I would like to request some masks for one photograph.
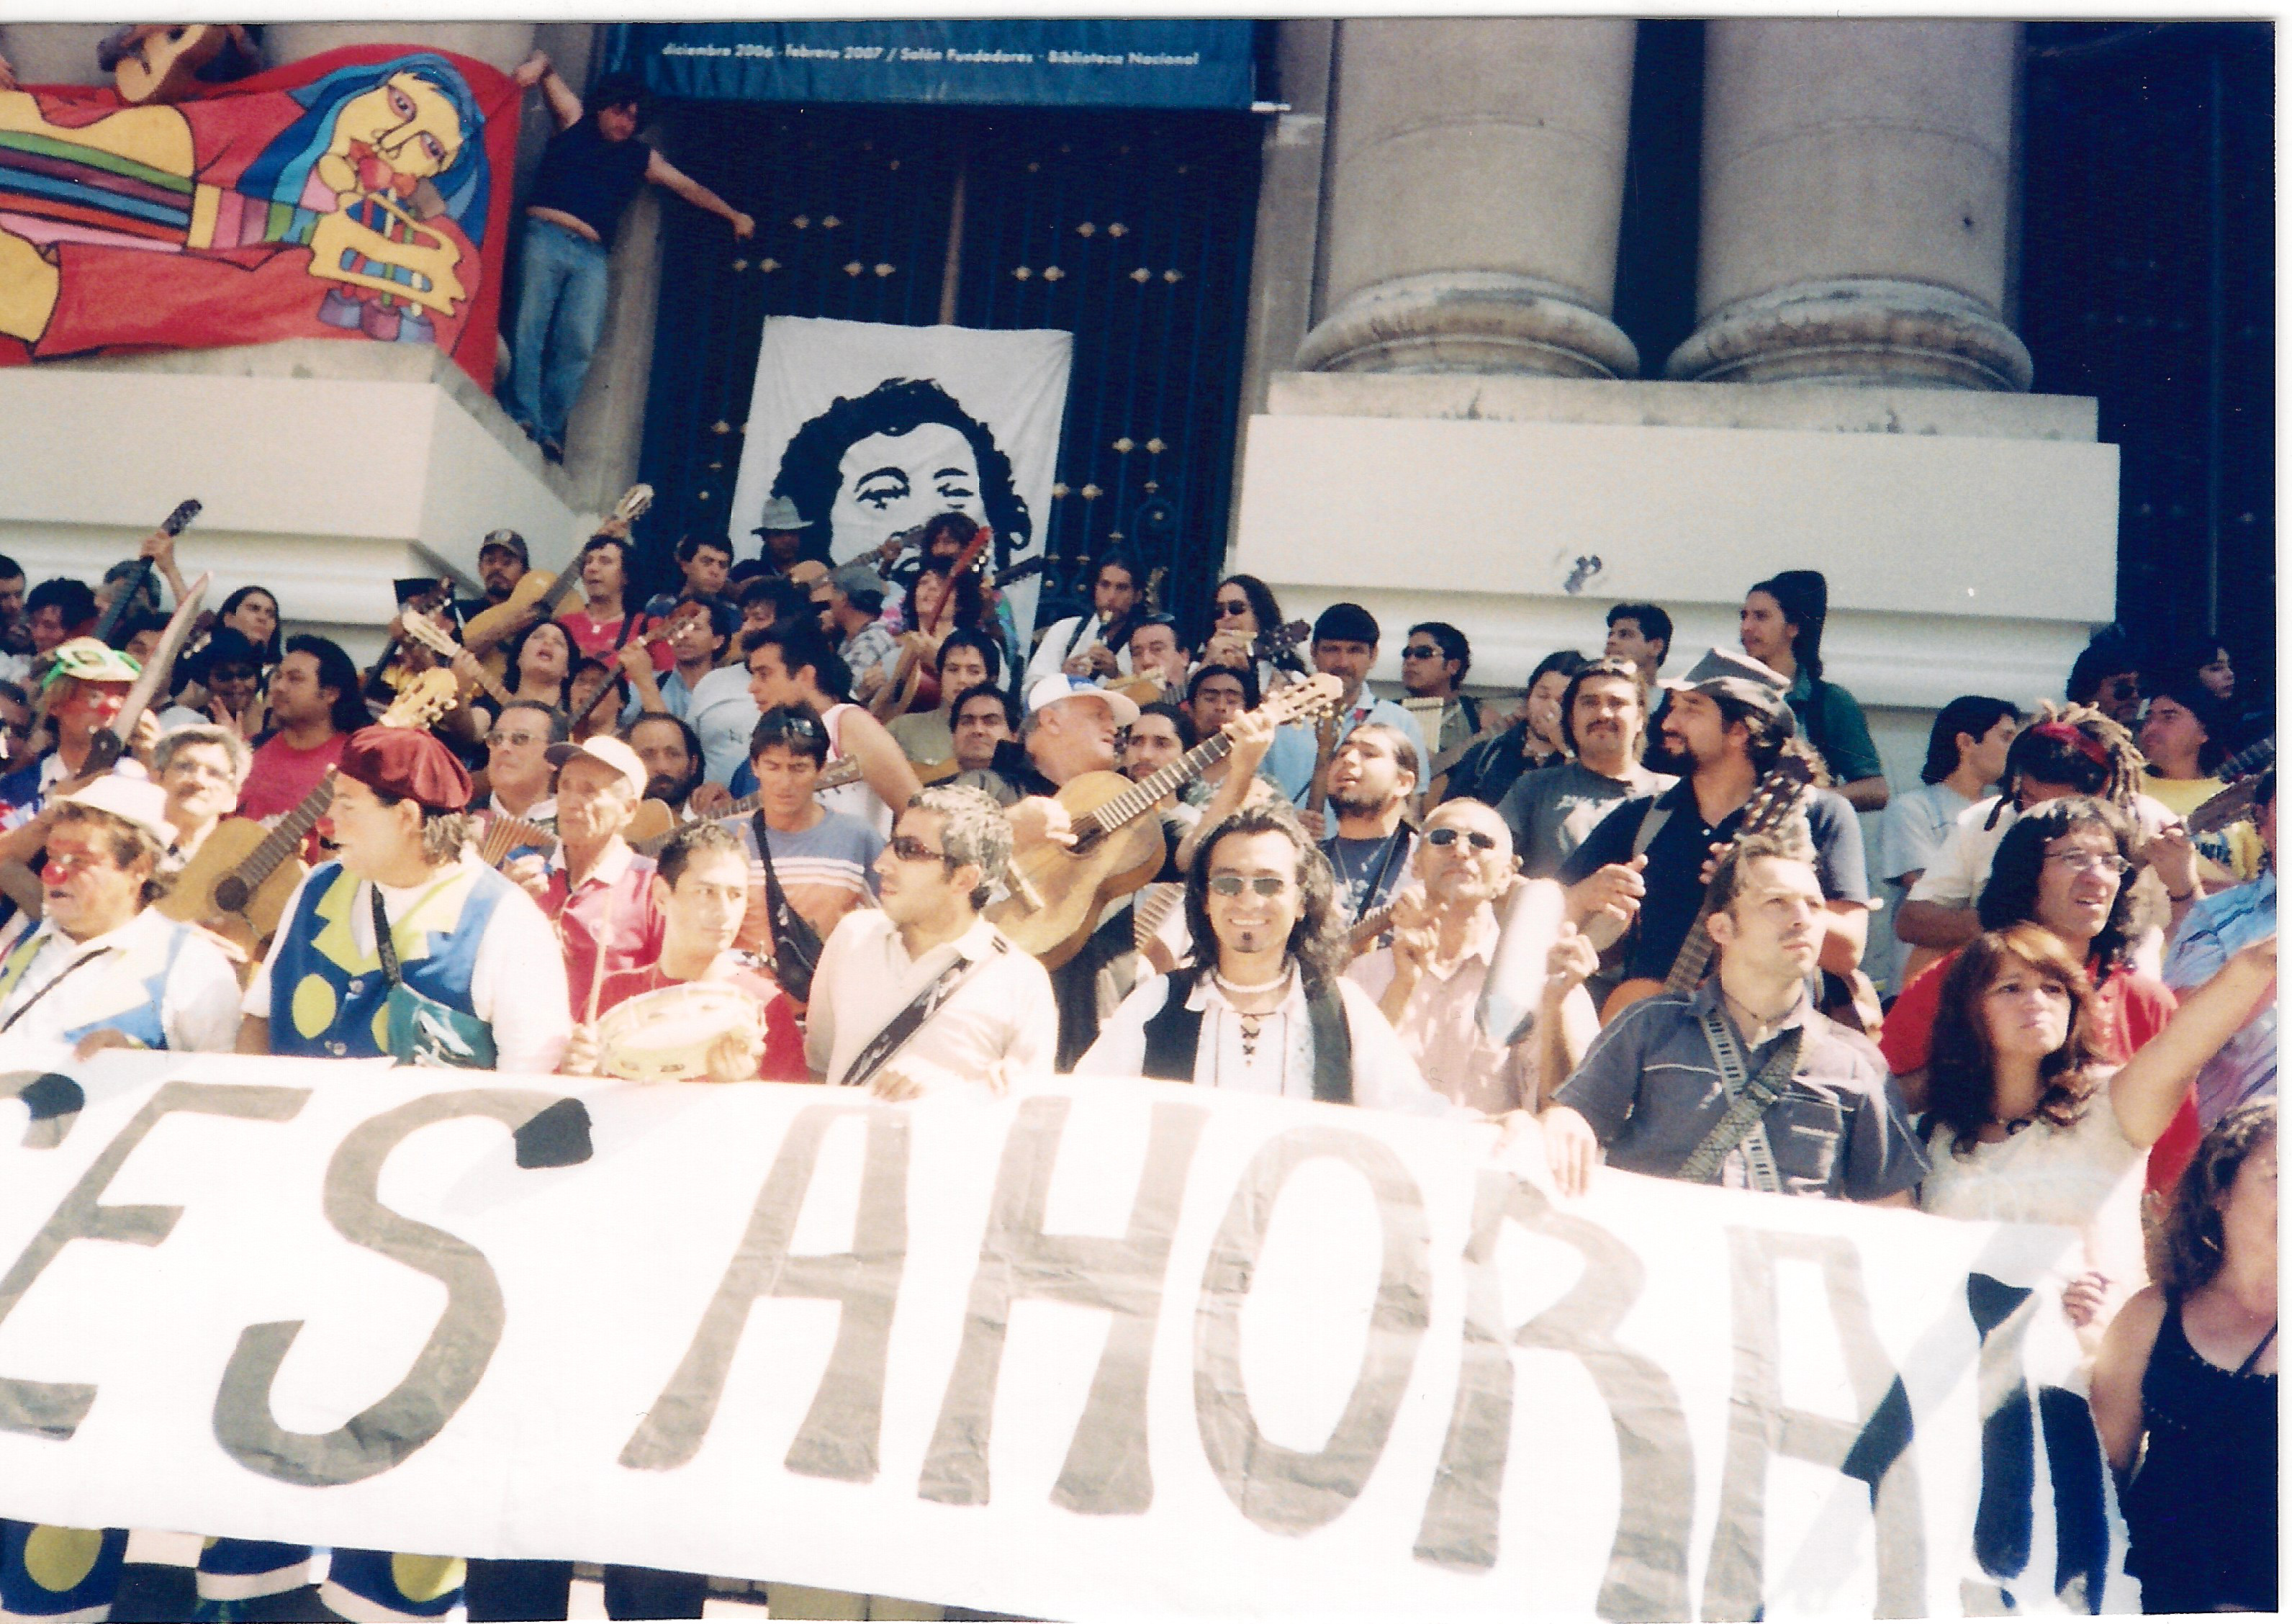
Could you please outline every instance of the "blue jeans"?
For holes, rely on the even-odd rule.
[[[609,255],[604,247],[553,222],[529,218],[523,242],[520,300],[512,342],[512,362],[505,406],[520,425],[546,445],[563,446],[567,417],[578,396],[603,327],[607,298]]]

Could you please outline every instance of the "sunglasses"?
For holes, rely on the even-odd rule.
[[[937,861],[944,863],[947,860],[947,853],[929,847],[914,836],[896,834],[889,843],[890,849],[900,860],[910,862]]]
[[[1445,658],[1441,650],[1432,644],[1407,646],[1402,651],[1404,658],[1418,659],[1433,659]]]
[[[1247,600],[1221,600],[1215,602],[1215,613],[1219,618],[1237,617],[1249,612],[1249,605]]]
[[[796,715],[775,718],[762,729],[762,736],[767,738],[780,738],[792,737],[812,738],[824,736],[821,726],[809,716]]]
[[[522,731],[512,732],[496,729],[488,732],[484,739],[488,746],[498,746],[522,747],[541,740],[542,735]]]
[[[1482,831],[1461,829],[1452,827],[1441,827],[1426,831],[1423,837],[1431,845],[1445,848],[1453,844],[1460,838],[1466,840],[1474,850],[1485,852],[1495,849],[1497,843],[1493,836]]]
[[[1270,898],[1280,894],[1291,882],[1280,877],[1266,876],[1246,877],[1231,875],[1211,876],[1207,883],[1210,891],[1221,896],[1230,898],[1240,895],[1246,885],[1259,896]]]

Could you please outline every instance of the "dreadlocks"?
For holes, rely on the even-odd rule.
[[[2062,706],[2044,700],[2033,720],[2017,734],[2008,752],[2005,779],[2013,794],[2000,798],[1991,815],[1992,827],[2006,806],[2018,801],[2021,784],[2026,780],[2068,787],[2072,793],[2108,801],[2129,814],[2135,810],[2146,763],[2130,731],[2096,707],[2082,704]]]

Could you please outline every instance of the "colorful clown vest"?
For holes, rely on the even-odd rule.
[[[98,1030],[119,1030],[140,1047],[162,1050],[168,1046],[164,1022],[164,1002],[167,983],[182,949],[193,934],[193,927],[148,911],[106,939],[111,945],[97,959],[66,975],[45,995],[70,1023],[58,1036],[69,1044]],[[0,961],[0,1005],[4,1005],[52,935],[35,929]]]
[[[360,950],[352,929],[353,909],[366,913],[370,906],[356,877],[332,862],[314,871],[302,891],[294,914],[282,925],[270,976],[270,1043],[273,1054],[362,1058],[392,1055],[388,982],[376,954]],[[465,860],[393,915],[391,927],[405,989],[432,1006],[427,1053],[442,1063],[453,1063],[456,1048],[471,1048],[460,1064],[490,1064],[490,1038],[473,1007],[471,989],[479,948],[496,909],[516,886],[489,869]]]

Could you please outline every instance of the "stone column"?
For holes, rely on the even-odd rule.
[[[2032,376],[2029,352],[2006,323],[2020,25],[2004,20],[1791,20],[1739,19],[1708,24],[1697,330],[1668,360],[1669,376],[1731,383],[1806,381],[2026,391]]]
[[[1298,351],[1299,367],[1332,371],[1532,373],[1595,379],[1634,376],[1639,368],[1635,347],[1610,319],[1625,163],[1635,25],[1627,19],[1346,20],[1337,25],[1337,91],[1332,125],[1321,319]]]

